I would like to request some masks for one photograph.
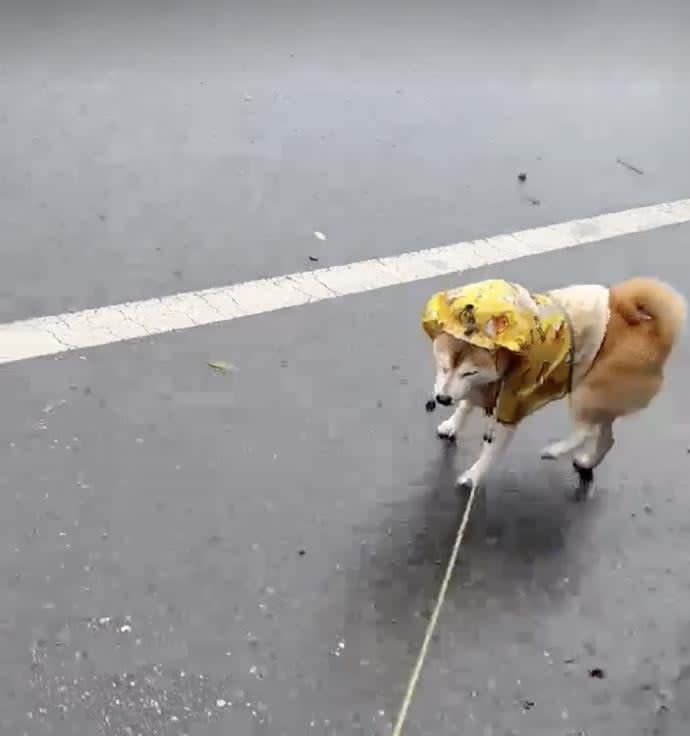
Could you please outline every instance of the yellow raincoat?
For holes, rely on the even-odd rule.
[[[546,404],[563,397],[569,392],[572,372],[572,337],[567,314],[549,294],[531,294],[518,285],[502,280],[487,280],[436,294],[427,302],[423,315],[422,324],[425,331],[432,339],[444,332],[473,345],[495,352],[502,346],[519,358],[503,378],[498,395],[495,413],[497,421],[508,424],[517,423]]]

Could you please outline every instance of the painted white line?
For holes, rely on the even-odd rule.
[[[523,257],[577,246],[690,221],[690,198],[614,213],[388,257],[204,290],[76,312],[12,322],[0,326],[0,364],[103,345],[215,323],[425,279],[437,277]]]

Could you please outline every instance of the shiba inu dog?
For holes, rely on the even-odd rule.
[[[520,421],[545,405],[567,396],[574,425],[573,435],[543,448],[543,459],[554,459],[573,452],[581,496],[591,491],[594,471],[614,445],[613,424],[619,418],[646,408],[663,386],[664,366],[686,320],[686,301],[668,285],[651,278],[636,278],[611,286],[577,285],[533,295],[521,286],[502,280],[483,281],[433,295],[424,309],[423,326],[432,341],[436,372],[433,403],[455,407],[453,415],[438,426],[439,437],[454,441],[474,408],[480,408],[490,417],[481,452],[475,463],[458,478],[457,485],[466,490],[480,485],[504,453]]]

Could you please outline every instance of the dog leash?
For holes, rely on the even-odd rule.
[[[401,736],[405,725],[409,709],[415,693],[419,680],[447,593],[449,585],[459,554],[477,492],[477,486],[473,486],[463,513],[454,544],[431,616],[427,625],[422,644],[405,692],[391,736]],[[553,296],[554,301],[564,314],[567,328],[570,334],[571,344],[569,355],[569,361],[570,367],[568,385],[568,391],[572,391],[572,380],[574,369],[574,358],[575,352],[574,333],[569,314]],[[426,403],[426,411],[431,413],[435,408],[435,402],[431,400]]]
[[[410,676],[408,684],[391,736],[401,736],[407,717],[408,711],[415,693],[421,672],[427,656],[428,652],[448,590],[449,585],[458,557],[477,492],[477,486],[473,486],[463,513],[454,544],[431,616],[429,620],[417,659]]]

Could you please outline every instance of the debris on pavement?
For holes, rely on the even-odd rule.
[[[639,175],[644,175],[644,171],[633,165],[620,158],[617,158],[616,161],[618,164]]]
[[[518,174],[518,180],[521,182],[525,182],[527,179],[527,174],[523,172],[522,172]]]
[[[67,403],[66,399],[62,399],[54,402],[48,402],[44,407],[42,411],[43,414],[49,414],[53,412],[57,408]]]
[[[323,232],[319,231],[314,231],[314,236],[319,240],[324,241],[327,239],[325,234]]]
[[[604,669],[597,667],[588,670],[589,677],[595,679],[605,679],[606,675]]]
[[[331,650],[329,655],[336,657],[340,657],[345,649],[345,644],[344,640],[340,639],[337,644],[335,649]]]
[[[318,262],[319,260],[319,258],[317,256],[309,255],[309,260],[312,262]]]
[[[230,364],[225,361],[209,361],[207,365],[216,372],[220,374],[225,374],[229,372],[233,372],[237,369],[231,364]]]
[[[427,413],[431,413],[435,411],[436,407],[436,403],[434,399],[429,399],[426,403],[425,405],[425,409]]]
[[[246,636],[246,640],[249,646],[253,647],[257,647],[259,643],[259,641],[255,634],[254,635],[251,631],[249,632],[248,632]]]

